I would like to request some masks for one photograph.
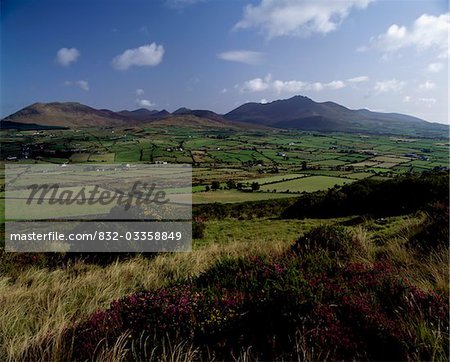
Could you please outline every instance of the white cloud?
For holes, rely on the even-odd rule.
[[[423,83],[419,85],[419,89],[424,90],[431,90],[435,88],[436,88],[436,84],[433,82],[429,80],[428,80]]]
[[[376,82],[374,89],[376,93],[393,92],[398,92],[402,90],[406,83],[402,81],[398,81],[397,79],[390,79],[392,80],[388,80],[380,81]]]
[[[162,60],[164,53],[164,47],[153,42],[152,44],[146,45],[141,46],[137,48],[125,50],[123,53],[117,56],[113,59],[112,64],[115,68],[121,70],[125,70],[132,66],[155,66],[159,64]]]
[[[430,63],[427,67],[427,71],[433,73],[437,73],[441,71],[444,67],[443,63],[442,63],[436,62],[438,63]]]
[[[80,80],[76,81],[75,82],[66,80],[63,85],[69,87],[76,86],[85,91],[89,91],[89,85],[88,81],[84,80]]]
[[[347,82],[354,83],[358,83],[365,82],[369,81],[369,77],[367,76],[357,76],[359,77],[355,77],[347,79]]]
[[[76,82],[76,85],[80,87],[81,89],[85,91],[89,91],[89,83],[87,81],[83,80],[80,80]]]
[[[241,92],[260,92],[268,90],[271,90],[279,94],[282,93],[295,93],[310,90],[316,91],[329,90],[336,90],[346,87],[346,82],[339,80],[335,80],[327,83],[317,82],[307,82],[300,80],[290,80],[286,81],[278,80],[272,80],[270,73],[264,79],[260,78],[255,78],[251,80],[244,82],[242,86],[237,86]]]
[[[336,30],[353,8],[365,9],[372,0],[321,1],[313,0],[261,0],[260,5],[247,5],[244,9],[243,18],[235,25],[235,29],[259,28],[269,38],[281,36],[307,36],[313,33],[319,33],[324,34]]]
[[[241,92],[258,92],[266,90],[270,87],[269,86],[268,80],[264,80],[260,78],[256,78],[245,82],[241,88]]]
[[[264,98],[262,99],[261,99],[259,103],[263,104],[267,104],[269,102]]]
[[[343,81],[337,80],[339,81],[334,81],[327,83],[323,85],[325,89],[337,90],[345,87],[345,83]]]
[[[243,50],[236,50],[224,52],[217,54],[217,57],[224,60],[249,64],[257,64],[261,62],[264,54],[260,52]]]
[[[434,98],[419,98],[419,101],[426,103],[429,108],[430,108],[435,104],[437,103],[437,100]]]
[[[136,96],[141,96],[145,93],[144,90],[139,88],[138,90],[137,88],[135,92]]]
[[[405,48],[413,48],[420,52],[431,50],[437,50],[439,55],[448,54],[448,33],[450,29],[450,13],[446,13],[438,16],[424,14],[417,18],[409,28],[405,26],[400,26],[396,24],[391,25],[386,32],[372,39],[372,46],[386,53],[393,53]]]
[[[150,108],[155,106],[155,103],[153,103],[149,100],[143,99],[138,99],[140,98],[136,99],[136,104],[141,107],[146,108]]]
[[[80,55],[80,52],[75,48],[62,48],[57,51],[56,60],[61,66],[67,67],[72,63],[76,62]]]
[[[305,90],[308,84],[308,83],[301,81],[297,80],[283,81],[279,80],[275,80],[271,85],[272,88],[278,93],[294,93],[299,92]]]
[[[221,91],[222,94],[224,94],[228,92],[228,89],[227,88],[223,88]]]

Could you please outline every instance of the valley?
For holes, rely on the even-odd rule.
[[[366,178],[384,179],[402,174],[446,169],[448,165],[448,138],[433,138],[334,132],[313,132],[289,130],[252,130],[154,125],[142,128],[85,128],[58,130],[2,130],[2,161],[7,162],[25,163],[88,164],[115,163],[142,163],[159,164],[170,163],[191,164],[193,168],[193,203],[216,202],[234,202],[294,196],[303,192],[323,190]],[[214,181],[220,183],[216,190],[211,187]],[[251,190],[252,183],[258,183],[257,189]]]

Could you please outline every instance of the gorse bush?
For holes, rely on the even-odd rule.
[[[331,229],[322,227],[308,234],[297,242],[292,251],[270,256],[255,256],[235,259],[224,258],[198,277],[186,282],[150,291],[143,291],[113,302],[108,310],[97,312],[84,322],[76,325],[66,331],[66,346],[73,351],[75,359],[95,359],[96,354],[112,348],[124,335],[126,343],[131,344],[144,335],[153,340],[168,338],[175,343],[191,343],[203,358],[231,359],[250,346],[255,357],[265,360],[298,358],[298,346],[294,349],[293,337],[301,335],[302,350],[316,350],[333,359],[359,359],[398,360],[418,356],[429,359],[436,355],[436,349],[447,358],[449,316],[448,311],[448,298],[433,292],[422,292],[400,276],[386,263],[363,264],[348,262],[343,265],[333,262],[337,258],[348,258],[349,246],[341,246],[349,238],[344,228]],[[432,343],[423,343],[424,328],[429,334],[441,336]]]

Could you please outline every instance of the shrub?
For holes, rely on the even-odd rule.
[[[196,239],[200,239],[204,237],[204,232],[206,228],[206,226],[205,221],[203,217],[198,216],[193,218],[192,227],[192,238]]]
[[[345,227],[339,226],[322,225],[322,226],[313,229],[303,236],[299,238],[291,249],[298,254],[303,255],[315,253],[319,251],[324,251],[330,254],[333,258],[348,259],[353,254],[354,250],[351,242],[352,237]]]
[[[298,257],[294,252],[271,257],[252,257],[237,259],[224,259],[199,277],[190,282],[150,291],[139,292],[112,303],[108,310],[95,313],[84,323],[76,325],[67,334],[67,340],[74,340],[74,349],[77,359],[94,359],[96,351],[111,348],[120,336],[128,333],[130,343],[145,334],[152,340],[168,337],[174,344],[182,341],[199,347],[206,359],[211,353],[218,359],[230,360],[244,348],[251,348],[256,358],[267,360],[278,358],[292,359],[295,354],[292,342],[294,337],[300,333],[309,350],[319,350],[332,359],[358,359],[397,360],[406,359],[420,347],[422,356],[431,356],[433,346],[420,345],[421,338],[419,330],[411,327],[410,320],[419,320],[432,328],[436,332],[448,336],[449,317],[447,311],[448,299],[434,293],[424,293],[400,278],[387,264],[364,265],[351,262],[344,267],[329,269],[311,268],[304,256]],[[323,260],[330,260],[329,253],[322,253]],[[307,257],[318,256],[320,252],[306,255]],[[341,250],[332,246],[330,250]]]
[[[418,233],[411,238],[408,245],[423,253],[428,253],[432,250],[448,248],[449,236],[449,208],[448,203],[436,203],[426,209],[428,216],[426,223]]]

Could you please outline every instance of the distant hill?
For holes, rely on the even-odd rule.
[[[134,110],[132,111],[124,110],[117,112],[118,114],[122,116],[133,120],[137,120],[144,121],[150,119],[156,114],[160,111],[154,110],[150,110],[143,108],[139,108],[141,109]]]
[[[62,103],[56,102],[51,103],[35,103],[3,119],[2,122],[6,121],[29,124],[36,124],[48,126],[70,127],[101,126],[116,126],[126,124],[128,118],[112,111],[108,110],[98,110],[79,103],[69,102]]]
[[[327,131],[358,132],[440,137],[448,136],[449,126],[430,122],[414,117],[402,114],[373,112],[366,109],[352,110],[333,102],[316,102],[307,97],[301,96],[294,97],[265,104],[257,103],[246,103],[226,114],[221,115],[209,110],[193,110],[186,108],[180,108],[171,113],[164,109],[160,111],[141,108],[133,111],[125,110],[117,112],[106,109],[96,109],[79,103],[69,102],[35,103],[3,119],[0,128],[24,129],[24,124],[30,125],[28,129],[39,129],[35,127],[64,127],[68,128],[91,127],[135,127],[155,125],[174,125],[200,127],[250,129],[274,128],[303,130],[310,131]]]
[[[240,130],[247,129],[266,130],[271,128],[260,125],[251,124],[238,122],[234,122],[226,120],[219,116],[219,118],[215,119],[197,116],[193,114],[189,113],[185,114],[175,114],[175,112],[169,117],[162,118],[152,121],[151,124],[153,126],[177,126],[197,128],[216,129],[231,129]]]
[[[35,103],[3,119],[0,123],[1,129],[44,129],[67,128],[94,127],[138,127],[144,125],[148,126],[152,125],[156,126],[173,125],[190,127],[239,129],[246,128],[254,128],[258,129],[265,128],[259,125],[243,124],[227,120],[212,111],[180,109],[172,114],[164,109],[160,111],[156,110],[148,110],[143,108],[132,111],[124,110],[117,112],[105,109],[98,110],[94,108],[78,103],[69,102],[63,103],[54,102],[52,103]]]
[[[178,109],[171,114],[176,115],[190,115],[202,118],[204,118],[216,121],[222,122],[224,121],[224,117],[212,111],[208,110],[193,110],[186,108],[183,107]]]
[[[316,102],[307,97],[301,96],[295,96],[285,100],[278,100],[267,104],[255,103],[245,103],[223,116],[228,120],[258,124],[279,128],[320,131],[367,132],[374,133],[413,134],[419,133],[425,135],[448,134],[448,126],[430,122],[411,116],[395,113],[388,113],[372,112],[366,109],[352,110],[333,102]]]

